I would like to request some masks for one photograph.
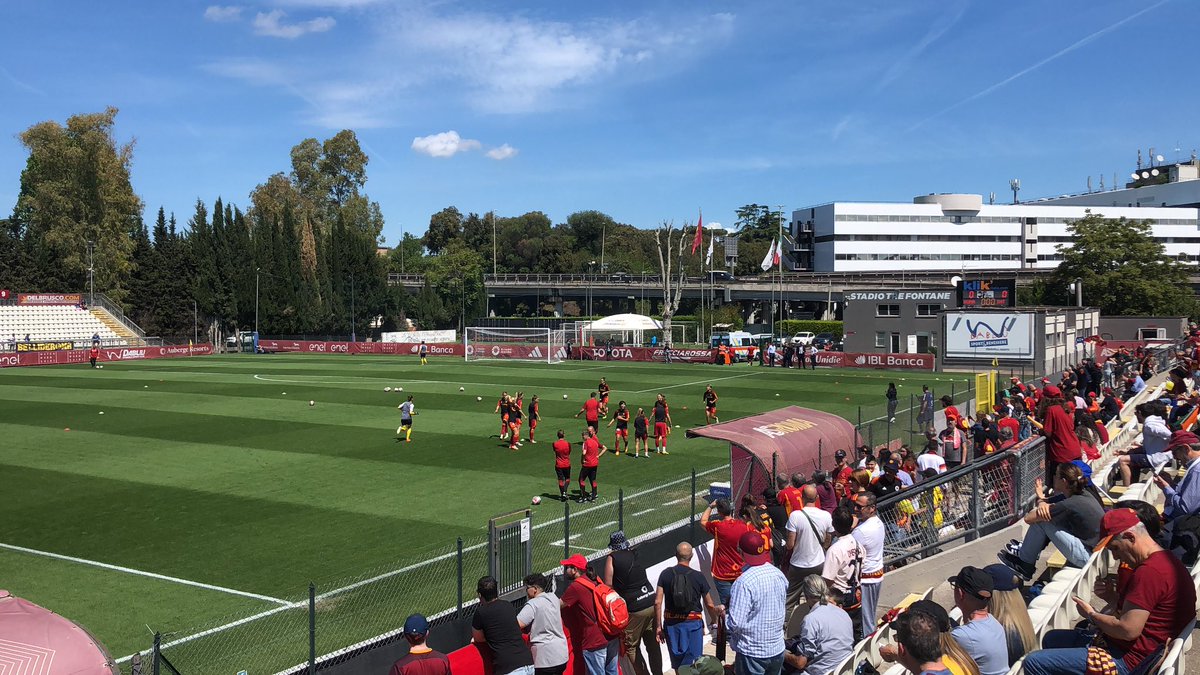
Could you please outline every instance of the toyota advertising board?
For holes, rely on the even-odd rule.
[[[1028,359],[1034,357],[1034,315],[1026,312],[952,312],[944,313],[945,358],[977,358],[981,356],[1001,358]]]

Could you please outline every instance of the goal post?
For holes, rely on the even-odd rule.
[[[547,328],[517,328],[467,327],[464,332],[464,357],[467,362],[496,359],[543,362],[553,364],[568,359],[567,348],[566,331]]]

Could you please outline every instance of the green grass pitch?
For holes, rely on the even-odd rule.
[[[271,599],[303,600],[310,580],[322,591],[374,570],[394,569],[451,548],[456,537],[477,541],[491,516],[527,507],[533,495],[544,495],[534,522],[561,516],[552,466],[551,442],[560,427],[577,446],[583,420],[572,417],[603,374],[613,388],[612,400],[649,408],[657,391],[667,395],[675,424],[668,458],[603,457],[600,469],[600,499],[614,499],[619,487],[628,494],[728,462],[728,446],[703,439],[685,440],[683,430],[704,423],[701,392],[711,382],[720,396],[720,418],[726,420],[793,404],[828,410],[854,421],[862,405],[864,418],[881,415],[888,380],[901,385],[901,410],[926,381],[940,394],[966,387],[967,376],[858,370],[786,371],[734,366],[597,363],[540,364],[433,359],[423,368],[411,357],[324,355],[244,355],[113,363],[98,371],[82,366],[16,368],[0,371],[0,456],[5,498],[0,500],[0,586],[84,624],[118,657],[149,647],[151,628],[172,635],[279,606]],[[539,442],[511,452],[499,443],[495,402],[502,390],[542,396]],[[412,393],[418,413],[411,443],[396,442],[397,405]],[[364,639],[366,626],[323,634],[322,651],[342,646],[336,639]],[[544,546],[537,560],[556,560],[562,536]],[[393,608],[401,620],[410,610],[432,613],[443,606]],[[601,429],[601,442],[612,444],[612,429]],[[13,547],[57,554],[55,559]]]

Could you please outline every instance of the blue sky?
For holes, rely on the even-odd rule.
[[[427,0],[260,0],[240,2],[42,0],[4,3],[0,35],[0,213],[12,209],[26,155],[15,135],[36,122],[117,106],[119,139],[137,138],[132,180],[151,217],[160,204],[186,221],[196,197],[247,205],[249,192],[272,173],[289,170],[288,150],[305,137],[327,138],[343,128],[353,128],[370,156],[367,191],[383,208],[387,241],[425,230],[431,214],[446,206],[510,216],[539,209],[560,223],[572,212],[593,208],[640,227],[693,220],[701,207],[706,221],[732,223],[736,207],[753,202],[793,208],[836,200],[902,201],[928,192],[994,192],[1006,201],[1009,178],[1022,178],[1022,199],[1084,191],[1088,175],[1128,176],[1140,148],[1186,159],[1200,143],[1195,123],[1200,95],[1186,55],[1200,21],[1200,3],[1057,0],[897,2],[893,0],[748,2],[621,0],[600,3]]]

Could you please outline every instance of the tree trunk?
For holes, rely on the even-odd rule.
[[[672,237],[676,232],[672,222],[664,221],[655,232],[656,246],[660,263],[660,275],[663,292],[663,326],[665,347],[669,349],[672,345],[671,319],[678,309],[681,299],[684,281],[682,259],[685,241],[684,231],[679,231],[677,240],[672,243]]]

